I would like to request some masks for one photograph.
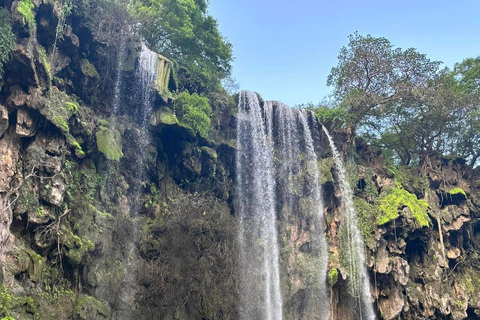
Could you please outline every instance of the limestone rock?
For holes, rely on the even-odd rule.
[[[36,124],[33,118],[30,114],[28,110],[24,109],[20,109],[17,113],[17,117],[16,130],[17,135],[21,137],[31,137],[35,135],[36,131]]]
[[[172,99],[172,95],[169,89],[169,85],[173,69],[171,61],[159,54],[157,54],[157,71],[156,88],[159,95],[165,103]]]
[[[386,320],[391,320],[398,316],[403,309],[405,304],[403,297],[399,289],[392,289],[386,297],[382,297],[378,300],[378,304],[380,311],[383,316],[382,318]]]
[[[18,86],[14,86],[9,89],[10,94],[7,100],[7,105],[12,106],[10,107],[18,108],[22,107],[26,104],[28,97],[27,93],[26,93]]]
[[[40,197],[45,201],[54,205],[59,206],[63,203],[64,194],[66,188],[63,179],[59,176],[54,176],[51,180],[45,181],[40,187]]]
[[[62,136],[56,135],[51,135],[47,133],[43,132],[39,132],[35,137],[35,139],[34,144],[38,146],[43,149],[49,153],[58,156],[62,155],[62,151],[65,147],[65,140]]]
[[[4,106],[0,105],[0,138],[4,133],[4,132],[8,129],[9,121],[8,111]]]
[[[409,279],[409,273],[410,269],[407,261],[399,257],[393,257],[392,259],[393,269],[394,279],[402,285],[406,285]]]
[[[0,192],[5,192],[9,189],[11,181],[16,172],[16,166],[19,160],[19,147],[15,140],[10,137],[4,136],[0,141]]]
[[[40,205],[37,211],[33,212],[29,211],[28,214],[28,220],[30,223],[37,224],[44,224],[50,220],[50,219],[55,215],[51,213],[50,208],[47,207],[43,205]]]
[[[461,252],[459,248],[453,247],[454,248],[450,248],[447,252],[447,257],[450,259],[457,259],[461,254]]]

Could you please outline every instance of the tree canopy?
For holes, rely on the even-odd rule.
[[[207,14],[208,2],[204,0],[137,0],[132,4],[132,9],[137,19],[141,33],[152,48],[178,63],[179,80],[182,87],[192,92],[198,92],[211,90],[220,85],[220,81],[230,75],[232,58],[232,45],[219,33],[217,21],[211,16]]]
[[[439,68],[440,61],[432,61],[412,48],[404,50],[394,47],[387,39],[360,35],[356,33],[350,36],[348,46],[341,48],[338,65],[332,69],[327,81],[329,85],[334,86],[335,108],[318,108],[316,112],[320,119],[338,125],[339,118],[352,139],[359,134],[371,143],[393,153],[398,161],[403,164],[418,163],[427,164],[431,155],[438,154],[461,156],[469,159],[472,167],[480,157],[480,127],[478,106],[480,94],[480,58],[469,58],[457,64],[453,70]]]

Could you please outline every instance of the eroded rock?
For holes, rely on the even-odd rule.
[[[3,135],[8,128],[9,123],[9,119],[8,110],[2,105],[0,105],[0,137]]]
[[[56,206],[60,206],[63,202],[64,194],[66,189],[62,176],[57,175],[52,178],[44,181],[44,182],[40,187],[40,197],[45,201]]]
[[[16,131],[17,135],[21,137],[31,137],[35,135],[36,131],[36,122],[35,122],[33,117],[28,110],[24,109],[19,109],[17,112],[17,116]]]

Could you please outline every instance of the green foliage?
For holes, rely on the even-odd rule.
[[[23,19],[23,25],[28,24],[29,31],[31,36],[35,34],[36,30],[36,23],[34,15],[32,10],[33,10],[35,6],[34,5],[32,1],[33,0],[21,0],[18,4],[17,11],[22,15]]]
[[[96,136],[97,147],[99,151],[103,153],[107,159],[111,160],[118,161],[123,157],[123,154],[121,146],[121,135],[117,130],[101,127],[99,131],[97,131]]]
[[[158,189],[154,183],[151,183],[150,186],[150,195],[148,199],[145,204],[145,208],[148,209],[155,208],[159,203],[160,197],[160,193]]]
[[[8,62],[11,58],[11,54],[13,50],[15,43],[15,36],[12,31],[8,11],[4,8],[0,8],[0,79],[2,79],[3,69],[3,65]]]
[[[212,110],[209,104],[208,98],[200,96],[196,93],[190,95],[188,91],[182,91],[176,98],[174,104],[176,112],[181,124],[183,124],[191,128],[196,132],[197,132],[203,137],[207,137],[211,127],[211,116]]]
[[[406,98],[419,85],[424,84],[426,79],[432,78],[441,62],[433,62],[411,48],[404,51],[399,48],[395,48],[386,38],[377,38],[370,35],[365,36],[355,33],[349,37],[349,45],[341,49],[338,57],[339,61],[338,65],[331,70],[327,83],[335,87],[334,93],[350,116],[349,126],[354,129],[370,115],[384,114],[386,106]]]
[[[338,269],[336,268],[332,268],[328,273],[328,277],[327,275],[329,285],[332,286],[334,286],[338,281]]]
[[[140,23],[140,29],[143,36],[152,48],[168,58],[177,62],[177,66],[180,89],[186,89],[192,92],[210,92],[220,86],[220,81],[231,73],[232,45],[219,33],[217,21],[208,14],[208,2],[204,0],[137,0],[132,8],[135,17]]]
[[[343,128],[347,122],[349,118],[349,114],[347,110],[342,106],[335,106],[331,107],[325,106],[319,106],[314,109],[314,112],[318,119],[320,123],[324,124],[330,128],[333,127],[339,129]]]
[[[427,202],[424,199],[418,200],[415,194],[410,193],[404,189],[400,188],[390,188],[386,194],[379,199],[380,204],[379,209],[384,213],[378,217],[377,221],[378,225],[382,225],[399,217],[399,208],[406,206],[410,209],[412,216],[418,223],[422,227],[429,226],[430,220],[427,213],[429,206]]]

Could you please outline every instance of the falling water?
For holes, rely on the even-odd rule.
[[[136,70],[136,88],[138,96],[136,105],[133,111],[133,119],[138,127],[138,131],[135,137],[134,141],[130,141],[135,147],[134,162],[131,171],[133,171],[136,181],[132,187],[132,201],[130,205],[131,216],[134,220],[143,205],[139,201],[142,190],[142,183],[146,178],[146,162],[148,147],[151,142],[151,137],[149,129],[150,119],[153,109],[155,95],[154,84],[156,78],[157,66],[157,55],[153,52],[143,45],[139,57],[138,66]],[[125,265],[120,296],[122,302],[121,309],[115,314],[115,318],[121,320],[132,319],[132,311],[134,307],[137,283],[136,279],[137,267],[136,263],[137,259],[135,251],[135,243],[138,242],[138,232],[137,227],[133,220],[133,229],[130,234],[130,240],[125,253]]]
[[[328,258],[328,253],[324,227],[323,207],[317,157],[314,147],[314,141],[309,123],[312,118],[311,113],[292,109],[280,103],[267,101],[262,106],[255,93],[242,92],[240,96],[237,129],[237,210],[240,221],[239,243],[240,247],[240,318],[252,320],[278,320],[283,318],[278,244],[277,217],[284,219],[295,219],[299,217],[308,217],[311,224],[309,231],[311,235],[310,244],[312,253],[304,254],[318,267],[316,271],[318,283],[309,284],[310,288],[303,301],[306,312],[300,316],[304,319],[329,319],[329,301],[326,288],[326,277]]]
[[[279,262],[279,252],[277,239],[275,203],[275,187],[273,159],[270,147],[271,142],[271,126],[267,124],[266,128],[257,96],[251,92],[241,92],[240,97],[237,131],[237,181],[238,211],[240,222],[240,231],[239,235],[241,272],[240,287],[240,319],[251,320],[282,320],[282,299],[280,289]]]
[[[299,118],[304,134],[306,161],[306,171],[311,177],[305,180],[309,183],[304,193],[304,195],[313,200],[310,209],[310,214],[314,217],[316,225],[316,236],[317,246],[320,253],[319,255],[320,261],[319,265],[320,269],[318,299],[319,314],[322,318],[320,319],[329,320],[330,312],[329,300],[327,295],[326,276],[328,265],[328,247],[325,236],[324,228],[323,205],[323,200],[321,195],[320,176],[318,166],[318,160],[315,152],[314,145],[310,128],[307,122],[306,110],[299,111]]]
[[[112,104],[113,106],[113,114],[118,115],[119,110],[121,102],[121,90],[123,82],[123,65],[125,60],[126,52],[126,38],[122,32],[120,43],[120,45],[118,49],[117,64],[116,77],[114,89],[114,95]]]
[[[342,222],[345,223],[346,233],[349,251],[348,254],[349,264],[348,269],[350,277],[349,282],[351,293],[354,297],[360,297],[361,318],[369,320],[375,320],[375,315],[371,301],[371,296],[368,276],[365,264],[364,246],[360,231],[358,227],[357,217],[353,201],[353,193],[346,177],[346,171],[343,165],[342,159],[327,129],[323,125],[323,130],[329,142],[334,159],[342,197],[342,202],[344,213]]]

